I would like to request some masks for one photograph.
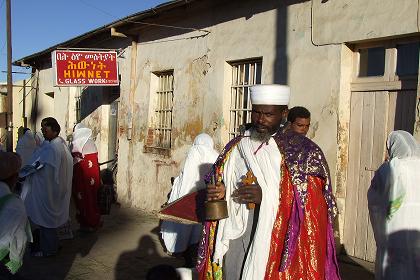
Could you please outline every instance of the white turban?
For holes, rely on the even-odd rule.
[[[250,87],[251,101],[253,105],[288,105],[290,97],[290,87],[285,85],[271,84],[269,85],[255,85]]]

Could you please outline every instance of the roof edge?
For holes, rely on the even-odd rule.
[[[15,66],[33,66],[30,62],[41,56],[43,56],[59,48],[65,48],[75,44],[78,42],[93,36],[108,29],[115,27],[122,26],[130,23],[127,21],[132,21],[142,19],[146,19],[161,13],[165,11],[171,10],[195,1],[196,0],[175,0],[160,4],[152,8],[133,14],[127,16],[100,27],[68,40],[57,44],[53,46],[43,50],[27,56],[16,60],[11,63]]]

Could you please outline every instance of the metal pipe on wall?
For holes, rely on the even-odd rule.
[[[6,0],[6,22],[7,28],[6,26],[7,38],[7,132],[6,151],[13,151],[13,131],[12,133],[13,125],[13,91],[12,68],[12,50],[11,31],[12,33],[11,26],[11,0]]]

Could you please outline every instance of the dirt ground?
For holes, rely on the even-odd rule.
[[[24,264],[18,275],[27,280],[60,280],[64,279],[75,280],[125,280],[144,279],[149,268],[159,264],[168,264],[178,267],[183,266],[184,261],[165,254],[159,240],[159,220],[153,215],[135,209],[124,207],[114,207],[110,216],[104,216],[104,227],[95,233],[81,233],[77,231],[77,224],[73,222],[74,234],[74,239],[62,241],[62,248],[57,256],[39,259],[26,255],[24,259]],[[357,279],[362,280],[374,280],[372,272],[373,268],[372,264],[358,261],[347,257],[340,257],[340,267],[343,280]]]

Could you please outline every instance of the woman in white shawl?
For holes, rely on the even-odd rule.
[[[402,279],[406,280],[417,279],[420,274],[420,225],[420,156],[418,143],[410,133],[400,130],[391,132],[387,140],[387,149],[389,158],[376,172],[368,193],[368,199],[369,211],[377,247],[375,271],[376,279]]]
[[[16,147],[16,153],[19,154],[22,160],[22,166],[24,166],[28,164],[31,164],[31,158],[33,154],[37,147],[35,137],[31,130],[27,128],[23,128],[23,133],[22,135],[17,142]]]
[[[188,151],[184,166],[179,176],[175,178],[171,191],[168,203],[170,203],[194,191],[205,188],[204,175],[211,171],[211,167],[217,158],[218,152],[213,148],[214,144],[212,139],[208,134],[202,133],[196,137],[190,150]],[[168,221],[164,221],[161,226],[161,232],[164,243],[168,252],[173,253],[182,253],[186,251],[190,245],[194,245],[198,243],[201,231],[201,225],[186,225]],[[193,266],[191,257],[187,254],[183,256],[186,258],[186,267]]]
[[[0,275],[14,274],[21,267],[27,242],[31,242],[32,240],[29,223],[26,213],[24,204],[17,196],[12,193],[14,187],[18,179],[18,174],[21,164],[21,159],[17,154],[13,153],[0,151]]]

